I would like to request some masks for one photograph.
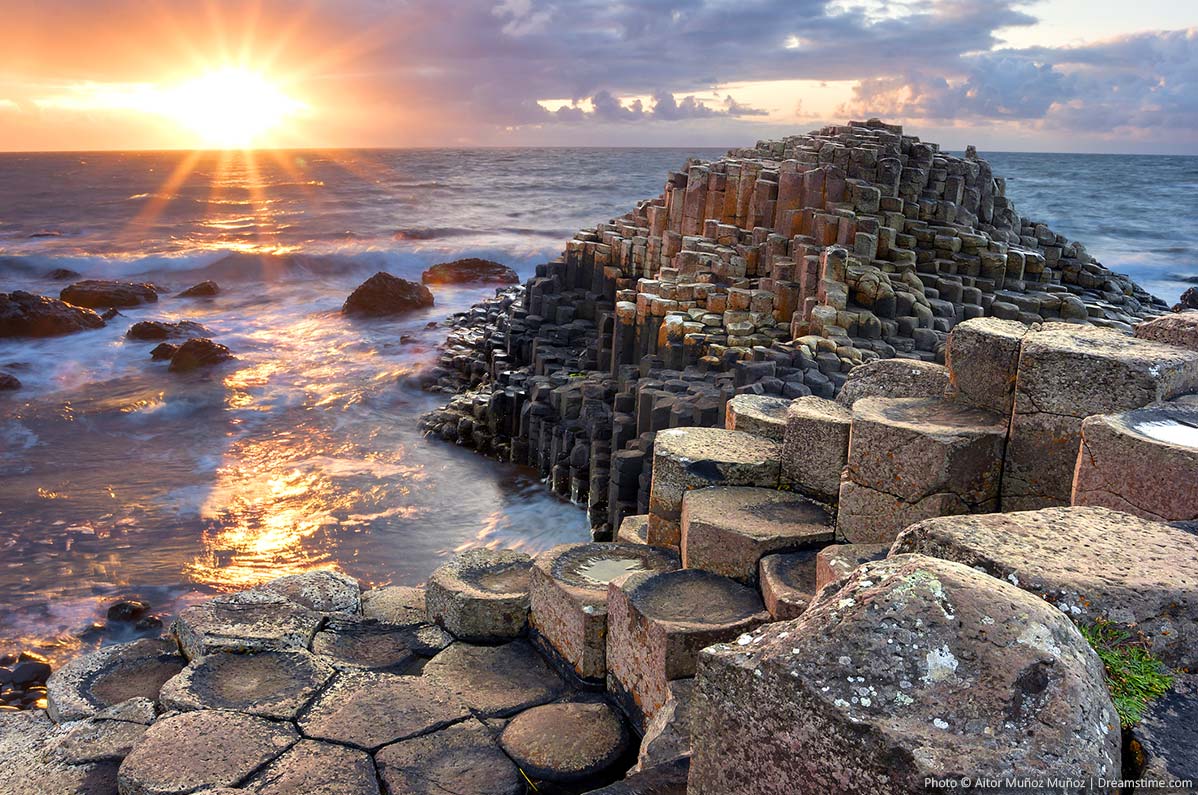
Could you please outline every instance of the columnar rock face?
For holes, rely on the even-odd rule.
[[[878,543],[892,540],[905,526],[921,519],[949,514],[997,511],[1006,431],[1005,419],[993,413],[934,398],[864,398],[854,405],[847,467],[841,485],[837,518],[837,536],[851,543]]]
[[[608,583],[626,575],[639,572],[659,572],[677,569],[679,564],[677,555],[666,549],[638,544],[615,543],[562,544],[537,556],[530,574],[531,623],[535,639],[548,651],[556,656],[578,677],[600,683],[606,673],[606,644],[608,625]]]
[[[458,393],[447,407],[426,417],[425,428],[443,439],[537,468],[558,494],[586,503],[595,539],[611,539],[626,516],[649,513],[652,463],[662,432],[691,426],[744,429],[745,414],[724,409],[732,396],[832,398],[849,381],[849,396],[939,396],[946,382],[945,346],[948,333],[969,319],[1006,319],[1025,325],[1057,319],[1130,331],[1134,324],[1167,308],[1128,280],[1095,263],[1082,246],[1017,213],[1003,182],[974,151],[960,159],[880,121],[844,124],[732,151],[715,161],[691,161],[668,177],[663,193],[620,217],[578,233],[558,260],[537,268],[535,278],[457,317],[439,366],[427,376],[430,388]],[[675,544],[673,518],[658,513],[651,542]]]
[[[901,359],[884,359],[869,362],[853,369],[836,398],[837,403],[850,409],[860,399],[870,397],[905,398],[937,398],[943,396],[949,383],[948,369],[939,364]]]
[[[768,554],[828,543],[834,539],[834,526],[830,515],[824,507],[797,495],[777,490],[748,487],[714,487],[688,492],[683,498],[681,552],[684,567],[709,571],[749,584],[757,582],[758,562]]]
[[[1081,440],[1072,489],[1071,504],[1104,506],[1146,518],[1167,521],[1188,521],[1198,519],[1198,400],[1188,401],[1182,399],[1114,415],[1097,415],[1086,418],[1081,426]]]
[[[757,592],[734,581],[705,571],[685,569],[671,572],[633,574],[609,584],[608,597],[609,629],[607,639],[608,689],[617,694],[635,726],[642,727],[670,698],[668,682],[694,675],[699,650],[713,643],[731,639],[770,619]]]
[[[1083,418],[1091,415],[1117,413],[1198,390],[1198,352],[1148,340],[1140,340],[1111,330],[1051,324],[1028,335],[1021,348],[1015,399],[1003,476],[1002,498],[1003,510],[1020,510],[1067,505],[1070,500]]]
[[[954,328],[948,339],[946,350],[946,361],[950,382],[946,393],[952,399],[1006,416],[1012,414],[1016,379],[1021,344],[1028,331],[1028,327],[1016,321],[993,318],[978,318],[965,321]]]
[[[767,625],[733,642],[701,651],[693,713],[692,758],[687,792],[696,795],[856,792],[926,792],[929,778],[959,781],[964,777],[1085,779],[1119,777],[1120,739],[1117,716],[1102,680],[1102,663],[1063,614],[1033,595],[961,564],[915,555],[901,555],[857,568],[839,592],[826,592],[800,619]],[[1059,786],[1044,791],[1082,792],[1084,784]]]
[[[684,495],[688,491],[709,486],[733,485],[775,487],[779,484],[781,449],[777,442],[739,431],[692,428],[665,430],[657,436],[655,445],[649,506],[648,540],[652,544],[677,548],[680,543],[680,522]]]
[[[827,504],[834,504],[838,498],[842,471],[847,462],[852,412],[834,401],[810,396],[793,400],[787,410],[787,425],[784,437],[781,468],[781,483],[800,493]]]
[[[986,515],[943,517],[922,522],[905,530],[894,543],[891,554],[911,552],[940,557],[974,567],[1035,594],[1081,624],[1103,618],[1145,640],[1151,650],[1169,664],[1193,669],[1198,663],[1198,537],[1173,526],[1098,507],[1078,507]]]
[[[741,394],[731,399],[726,406],[726,427],[730,430],[737,430],[766,438],[778,442],[782,441],[786,431],[787,409],[791,400],[776,397],[748,394]]]

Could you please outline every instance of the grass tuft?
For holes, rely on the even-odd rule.
[[[1146,648],[1143,642],[1104,619],[1097,619],[1094,623],[1079,626],[1080,631],[1098,655],[1104,666],[1106,683],[1123,728],[1129,728],[1140,721],[1148,704],[1165,694],[1172,685],[1173,677],[1168,668]]]

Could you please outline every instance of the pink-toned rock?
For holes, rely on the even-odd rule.
[[[1138,338],[1160,342],[1189,349],[1198,352],[1198,312],[1193,310],[1163,315],[1135,326],[1134,335]]]

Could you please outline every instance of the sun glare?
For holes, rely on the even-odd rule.
[[[204,145],[219,148],[251,148],[264,142],[266,136],[303,111],[308,106],[292,97],[260,74],[247,69],[231,67],[208,73],[178,85],[166,94],[164,112],[198,136]]]

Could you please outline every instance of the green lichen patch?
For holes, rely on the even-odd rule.
[[[1142,642],[1129,633],[1102,619],[1097,619],[1094,623],[1079,626],[1080,631],[1097,653],[1104,666],[1107,686],[1123,728],[1129,728],[1140,721],[1148,704],[1166,693],[1172,685],[1173,677],[1168,668],[1148,650]]]

